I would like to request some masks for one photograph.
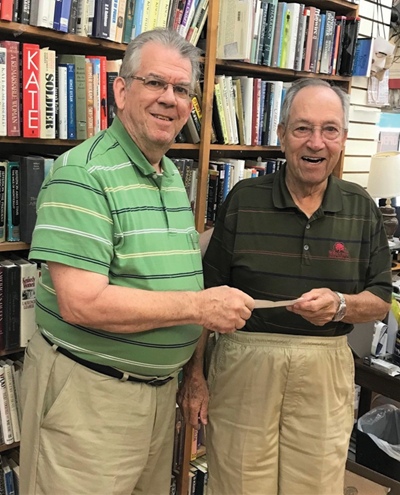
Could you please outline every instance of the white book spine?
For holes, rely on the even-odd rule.
[[[46,49],[40,49],[40,97],[42,110],[40,114],[41,118],[40,133],[40,138],[51,139],[55,139],[55,120],[56,116],[55,105],[55,51]]]
[[[291,13],[291,20],[289,34],[288,46],[286,62],[285,67],[289,69],[294,69],[296,49],[298,30],[300,10],[300,4],[296,3],[288,4],[287,8]]]
[[[18,419],[19,425],[19,429],[21,426],[21,422],[22,418],[20,402],[20,395],[19,372],[20,370],[17,371],[16,369],[13,361],[7,358],[6,363],[10,366],[14,392],[17,412]]]
[[[21,299],[20,322],[20,347],[26,347],[29,341],[35,332],[37,328],[35,316],[35,306],[37,282],[37,265],[33,262],[28,261],[25,263],[19,263],[21,272]]]
[[[169,6],[170,3],[169,0],[160,0],[159,9],[157,20],[157,27],[164,28],[166,27],[168,18]]]
[[[48,28],[53,29],[54,15],[55,6],[56,0],[48,0],[48,9],[47,18]]]
[[[270,146],[277,146],[278,141],[277,130],[280,118],[281,100],[282,96],[283,82],[281,81],[276,81],[272,84],[274,84],[274,95],[273,106],[272,117],[271,121]]]
[[[53,28],[54,10],[54,4],[53,7],[52,13],[50,13],[50,5],[53,0],[37,0],[39,5],[38,6],[38,11],[37,22],[36,26],[40,27]],[[51,26],[50,23],[50,17],[51,19]],[[34,3],[36,2],[31,2]]]
[[[11,367],[7,364],[3,364],[4,371],[4,375],[8,401],[10,413],[11,423],[13,435],[14,442],[20,441],[20,427],[17,409],[15,393]]]
[[[6,445],[12,444],[14,440],[12,427],[11,423],[11,419],[10,410],[8,402],[5,378],[4,368],[2,366],[0,369],[0,414],[4,439]]]
[[[233,144],[239,144],[239,139],[237,123],[235,108],[234,99],[234,93],[232,80],[232,76],[226,76],[225,81],[227,85],[228,99],[228,103],[231,121],[232,125],[233,139]]]
[[[112,3],[111,17],[110,28],[110,33],[108,39],[112,41],[116,40],[115,39],[117,22],[118,8],[118,0],[113,0]]]
[[[0,136],[7,136],[7,65],[6,61],[7,57],[7,52],[6,48],[0,46]]]
[[[67,129],[67,68],[59,66],[58,69],[58,107],[59,105],[58,112],[59,134],[59,139],[67,139],[68,134]]]

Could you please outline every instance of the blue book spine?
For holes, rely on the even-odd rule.
[[[133,39],[138,36],[141,32],[142,21],[143,17],[144,7],[144,0],[137,0],[136,2],[133,20],[132,39]]]
[[[4,477],[5,491],[6,495],[15,495],[14,484],[13,477],[13,473],[9,467],[8,467],[7,471],[4,471]]]
[[[67,67],[67,139],[76,139],[76,111],[75,107],[76,103],[75,94],[75,64],[61,64],[59,65]]]
[[[317,54],[317,58],[315,66],[316,72],[319,73],[322,52],[322,48],[325,30],[326,18],[326,14],[320,14],[321,21],[318,46]]]
[[[266,0],[269,5],[267,16],[267,23],[268,27],[265,35],[264,46],[264,53],[263,64],[269,66],[271,65],[273,38],[275,29],[277,9],[277,0]]]
[[[224,166],[224,175],[223,194],[223,201],[224,201],[229,192],[230,188],[231,167],[230,163],[225,163]]]
[[[20,240],[20,199],[19,176],[19,162],[8,162],[7,181],[7,240],[12,242]]]
[[[60,22],[59,31],[68,33],[68,30],[69,19],[71,8],[71,0],[62,0],[62,5],[61,9]]]
[[[261,84],[261,91],[260,110],[260,114],[261,118],[259,120],[258,144],[259,145],[263,144],[262,143],[263,120],[263,119],[265,103],[265,99],[267,83],[266,81],[262,81]]]
[[[277,67],[280,67],[282,48],[282,46],[284,34],[284,28],[285,24],[287,7],[287,3],[286,2],[282,2],[282,17],[280,34],[279,45],[278,56]]]
[[[60,30],[60,21],[62,6],[62,1],[64,0],[56,0],[54,14],[53,25],[53,29],[56,30]]]

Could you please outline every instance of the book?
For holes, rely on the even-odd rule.
[[[19,347],[26,347],[29,341],[35,333],[37,328],[35,316],[35,307],[37,283],[37,264],[34,262],[23,258],[13,253],[9,257],[14,263],[20,267],[20,340]]]
[[[7,161],[7,171],[6,175],[7,179],[7,206],[6,210],[7,222],[7,241],[12,242],[20,240],[20,201],[19,178],[19,163],[17,162]]]
[[[87,138],[86,109],[86,60],[84,55],[71,55],[61,54],[58,58],[60,64],[73,64],[75,69],[74,71],[75,105],[75,117],[76,139],[83,140]]]
[[[0,165],[0,243],[6,241],[6,237],[7,219],[6,215],[7,195],[7,162],[1,160]]]
[[[292,15],[291,8],[288,6],[294,4],[287,4],[286,7],[284,14],[280,39],[280,46],[278,56],[277,66],[282,68],[286,68],[286,63],[288,48],[292,19]]]
[[[93,67],[89,59],[85,59],[85,69],[86,91],[86,124],[87,138],[93,137],[94,133],[94,97],[93,74]]]
[[[19,162],[19,183],[20,205],[20,240],[27,243],[31,243],[32,235],[36,220],[36,207],[37,199],[44,177],[44,158],[39,156],[22,156],[14,155],[10,158],[15,162]]]
[[[29,24],[30,15],[30,11],[31,1],[29,0],[20,0],[19,16],[19,22],[22,24]]]
[[[0,12],[0,19],[8,21],[12,21],[13,19],[13,0],[3,0],[1,1]]]
[[[0,263],[3,268],[3,328],[4,350],[11,351],[19,348],[20,342],[20,267],[8,259],[3,256],[0,256]]]
[[[127,0],[126,5],[125,17],[125,21],[124,25],[123,32],[122,42],[127,44],[131,41],[133,26],[133,22],[135,7],[135,0]]]
[[[20,442],[20,426],[17,408],[17,404],[16,393],[14,385],[13,373],[11,365],[0,359],[0,364],[4,371],[5,386],[7,395],[7,399],[9,407],[10,416],[10,420],[13,434],[13,442]]]
[[[266,21],[266,28],[264,40],[263,65],[271,66],[272,50],[277,13],[278,1],[276,0],[266,0],[268,5],[268,9]]]
[[[1,458],[4,479],[5,491],[5,495],[15,495],[14,483],[13,478],[13,474],[8,462],[8,460],[6,456],[2,455]]]
[[[28,138],[36,138],[40,137],[40,104],[39,97],[40,93],[39,82],[40,58],[40,50],[39,45],[23,43],[23,60],[22,73],[23,85],[22,89],[23,107],[23,137]]]
[[[295,51],[294,70],[300,71],[302,67],[303,48],[304,44],[305,31],[306,25],[305,21],[306,19],[305,8],[305,4],[300,4],[299,18],[299,22],[297,36],[296,46]]]
[[[219,12],[217,47],[217,58],[224,59],[249,59],[251,52],[251,44],[252,38],[248,35],[252,30],[252,23],[253,19],[252,14],[253,2],[249,0],[221,0]]]
[[[4,373],[4,368],[0,366],[0,410],[1,428],[3,436],[4,442],[7,446],[8,445],[12,444],[14,440],[11,422],[11,415],[8,401],[7,392]]]
[[[273,67],[278,67],[279,54],[281,46],[281,34],[285,20],[285,17],[287,5],[285,2],[279,2],[277,6],[276,20],[275,24],[275,28],[273,38],[271,59],[270,66]]]
[[[314,13],[314,22],[312,25],[312,35],[309,67],[308,71],[315,72],[315,65],[317,56],[318,48],[319,35],[320,23],[320,9],[315,8]]]
[[[40,123],[40,138],[54,139],[56,134],[56,93],[55,68],[56,55],[54,50],[50,50],[47,48],[42,48],[40,51],[40,98],[41,102]]]
[[[296,50],[298,31],[299,22],[300,14],[300,3],[288,3],[287,10],[291,16],[291,20],[289,28],[289,35],[287,47],[287,52],[285,64],[285,68],[290,69],[294,69],[295,61]]]
[[[75,94],[75,65],[71,63],[67,63],[65,64],[59,64],[59,68],[64,67],[66,68],[66,91],[67,113],[67,139],[76,139],[76,117]]]
[[[332,69],[331,64],[331,59],[332,55],[334,38],[335,28],[335,12],[331,11],[326,11],[325,26],[324,38],[322,47],[321,60],[319,72],[325,74],[330,74]]]
[[[373,46],[374,44],[372,38],[358,38],[356,44],[354,59],[354,65],[352,73],[352,76],[358,76],[369,77],[370,73],[374,50]]]
[[[360,23],[360,17],[346,17],[345,21],[342,44],[341,49],[341,58],[339,67],[338,71],[340,75],[345,76],[351,76],[353,69],[355,52]]]
[[[132,30],[131,39],[133,39],[139,35],[142,31],[141,29],[144,10],[144,0],[136,0],[134,13]]]
[[[320,73],[320,68],[322,53],[322,49],[324,37],[326,19],[326,15],[327,14],[324,13],[320,14],[320,16],[319,38],[317,54],[314,67],[316,73]]]
[[[318,19],[319,10],[312,6],[308,7],[309,11],[309,17],[307,27],[307,37],[305,43],[305,49],[303,71],[311,71],[310,64],[311,64],[312,48],[314,34],[316,37],[316,26],[315,19],[317,14]]]
[[[60,29],[60,20],[61,16],[62,2],[64,0],[56,0],[55,3],[53,19],[53,29],[59,31]]]
[[[7,63],[7,97],[7,136],[20,136],[21,132],[20,123],[20,69],[19,42],[15,41],[1,41],[0,46],[4,47],[7,51],[6,59]]]
[[[331,74],[334,75],[338,72],[340,65],[342,40],[344,31],[345,19],[347,19],[343,16],[336,16],[335,21],[336,22],[335,29],[334,41],[332,54],[331,67]]]
[[[126,8],[127,0],[119,0],[118,7],[117,19],[116,28],[115,40],[118,44],[122,42],[124,27],[125,14]]]
[[[92,31],[88,35],[99,38],[108,39],[110,32],[111,16],[111,12],[112,0],[97,0],[95,3],[95,9],[93,18]]]
[[[72,34],[76,34],[77,20],[77,14],[78,0],[71,0],[71,7],[69,19],[68,24],[68,33]]]
[[[0,46],[0,136],[7,136],[7,52],[6,48]]]
[[[110,27],[108,36],[108,40],[115,41],[116,31],[117,22],[118,8],[119,0],[111,0],[111,14]]]
[[[59,139],[68,139],[68,129],[67,120],[68,116],[67,85],[67,65],[59,65],[57,69],[58,73],[58,135]]]

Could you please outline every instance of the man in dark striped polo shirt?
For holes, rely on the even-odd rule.
[[[331,175],[347,138],[349,99],[345,93],[321,80],[298,80],[286,93],[279,129],[279,139],[288,163],[275,174],[241,181],[232,191],[223,205],[204,260],[205,285],[210,287],[224,284],[241,289],[255,299],[283,302],[283,307],[255,309],[242,331],[220,336],[213,354],[208,379],[210,399],[207,433],[207,456],[209,467],[208,495],[342,495],[348,444],[353,424],[354,373],[352,356],[346,337],[356,323],[383,318],[391,306],[391,267],[389,250],[381,216],[374,202],[360,186],[339,179]],[[184,370],[186,379],[179,396],[189,422],[196,426],[198,419],[207,424],[208,393],[202,373],[202,357],[207,336],[205,332],[192,359]]]
[[[204,326],[223,332],[243,327],[254,305],[253,299],[239,290],[227,287],[204,290],[198,237],[184,185],[175,166],[165,155],[190,114],[192,89],[199,74],[198,50],[173,31],[155,30],[137,37],[127,48],[120,74],[113,83],[117,115],[111,127],[67,152],[58,159],[43,186],[38,203],[38,216],[30,257],[46,262],[37,295],[37,322],[40,330],[32,339],[27,349],[22,385],[23,418],[21,448],[21,494],[26,495],[168,495],[170,484],[178,370],[190,359]]]

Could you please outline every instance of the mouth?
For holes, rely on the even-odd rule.
[[[151,114],[154,118],[164,121],[171,122],[173,119],[169,117],[157,114]]]
[[[303,160],[309,163],[314,164],[322,163],[325,159],[326,158],[318,157],[313,157],[303,156],[302,159]]]

